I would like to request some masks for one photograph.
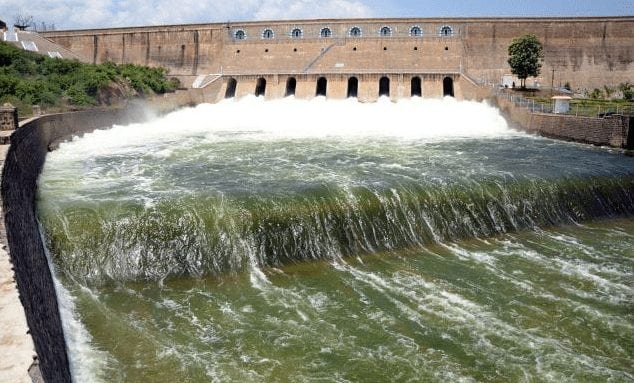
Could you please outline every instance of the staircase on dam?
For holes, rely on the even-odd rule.
[[[336,42],[328,46],[323,50],[320,53],[320,54],[311,61],[303,68],[302,73],[308,73],[310,69],[328,53],[333,47],[338,46],[344,46],[345,42],[342,40],[337,40]]]

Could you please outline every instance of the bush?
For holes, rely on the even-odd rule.
[[[49,106],[61,104],[62,100],[66,103],[79,106],[98,105],[97,96],[102,90],[108,93],[108,87],[121,86],[115,84],[128,84],[140,94],[162,93],[173,90],[179,85],[166,77],[166,71],[162,68],[152,68],[130,64],[120,65],[111,62],[107,62],[97,65],[85,64],[75,60],[57,59],[21,50],[9,44],[0,41],[0,99],[12,99],[14,104],[26,105],[39,104],[43,106]]]
[[[598,99],[602,98],[602,92],[600,89],[596,88],[589,94],[589,97],[592,99]]]
[[[80,106],[91,106],[97,104],[96,99],[87,94],[86,89],[80,84],[75,84],[70,87],[65,93],[65,95],[72,104]]]
[[[622,93],[623,99],[629,101],[633,101],[634,99],[634,90],[632,89],[632,85],[627,82],[620,84],[618,88]]]

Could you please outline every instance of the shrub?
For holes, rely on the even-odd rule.
[[[589,97],[592,99],[598,99],[602,98],[602,92],[600,89],[596,88],[589,94]]]
[[[108,93],[107,88],[120,84],[129,84],[140,94],[162,93],[173,90],[179,85],[166,77],[166,70],[159,68],[152,68],[130,64],[120,65],[111,62],[107,62],[97,65],[85,64],[75,60],[57,59],[21,50],[7,43],[0,42],[0,99],[12,99],[14,104],[27,105],[35,104],[46,105],[59,105],[63,99],[65,103],[81,106],[97,105],[97,95],[103,90]]]

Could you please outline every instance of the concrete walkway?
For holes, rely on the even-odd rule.
[[[20,301],[9,256],[6,250],[6,236],[4,230],[4,220],[0,204],[0,216],[2,220],[0,224],[0,275],[0,383],[25,383],[39,380],[29,376],[29,368],[33,365],[35,354],[34,347],[31,337],[27,332],[28,328],[23,307]],[[0,170],[4,164],[4,160],[9,145],[0,145]]]

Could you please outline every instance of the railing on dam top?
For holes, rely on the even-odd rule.
[[[587,117],[603,117],[611,115],[634,115],[634,104],[630,103],[611,103],[608,101],[585,99],[572,99],[569,110],[560,114]],[[529,98],[522,95],[514,94],[505,89],[499,89],[494,93],[499,97],[509,100],[517,107],[533,113],[554,113],[552,100],[546,100],[537,97]]]

